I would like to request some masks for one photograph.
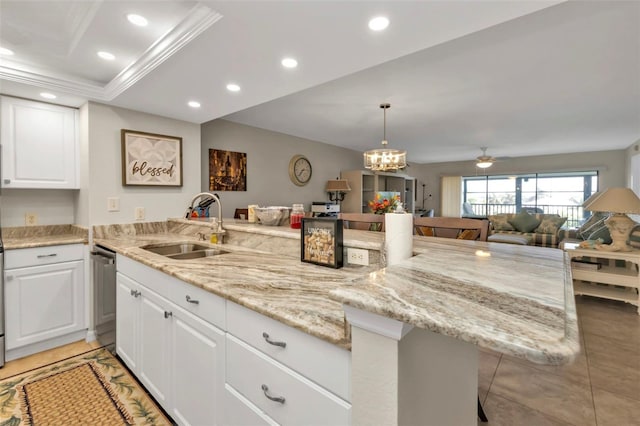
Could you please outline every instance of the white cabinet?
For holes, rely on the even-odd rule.
[[[401,201],[407,211],[413,212],[415,208],[415,178],[401,174],[380,172],[375,173],[367,170],[355,170],[351,171],[341,171],[341,178],[347,180],[352,190],[345,195],[345,199],[341,204],[341,212],[348,213],[370,213],[368,202],[374,199],[376,192],[381,192],[386,191],[399,193]]]
[[[116,336],[116,352],[132,371],[138,371],[138,357],[137,350],[138,346],[139,322],[139,302],[138,298],[141,296],[140,285],[128,277],[118,273],[116,283],[116,303],[117,307]]]
[[[117,352],[146,388],[177,423],[183,425],[222,424],[224,417],[224,386],[225,340],[223,331],[204,320],[179,307],[175,300],[169,300],[145,286],[145,282],[137,282],[118,271],[117,278],[117,331],[116,344]],[[123,262],[119,259],[118,269],[122,270],[120,263],[124,264],[124,270],[128,272],[128,265],[133,267],[130,272],[139,277],[146,267],[127,260]],[[171,280],[170,287],[185,284],[164,275]],[[212,294],[207,294],[211,298],[218,298]]]
[[[350,375],[351,359],[348,351],[297,330],[233,303],[227,303],[227,388],[228,396],[240,409],[228,412],[228,424],[246,424],[249,418],[258,417],[267,423],[274,422],[283,425],[314,424],[349,425],[351,416],[350,391]],[[242,395],[233,399],[234,393]]]
[[[0,142],[2,146],[2,187],[12,188],[79,189],[79,156],[78,113],[76,109],[27,100],[3,96],[0,100],[1,120]]]
[[[85,337],[86,325],[84,314],[84,268],[83,245],[71,245],[12,250],[6,252],[5,269],[5,293],[6,337],[7,359],[10,360],[65,344]]]

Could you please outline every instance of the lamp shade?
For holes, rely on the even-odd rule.
[[[603,192],[595,192],[582,203],[582,207],[586,210],[590,210],[589,208],[590,204],[594,202]]]
[[[584,208],[591,211],[610,212],[624,214],[640,214],[640,199],[630,188],[610,188],[602,192],[592,195],[584,204]]]
[[[327,182],[326,191],[329,192],[347,192],[351,191],[351,189],[346,179],[336,179],[334,180],[330,180]]]

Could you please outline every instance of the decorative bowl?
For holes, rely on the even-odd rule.
[[[269,226],[277,226],[284,225],[289,218],[289,214],[291,209],[290,207],[276,206],[270,206],[266,207],[261,207],[255,208],[255,212],[256,216],[261,224]]]

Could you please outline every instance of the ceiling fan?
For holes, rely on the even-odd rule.
[[[476,160],[476,167],[484,169],[491,167],[496,160],[497,159],[491,156],[487,156],[486,153],[487,147],[481,147],[482,153],[482,155],[477,157]]]

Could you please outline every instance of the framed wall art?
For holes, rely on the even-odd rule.
[[[246,153],[228,151],[224,150],[209,149],[209,191],[247,191],[246,183],[247,173],[247,157]]]
[[[122,184],[126,186],[182,186],[182,138],[178,137],[121,129],[122,155]]]
[[[328,218],[303,218],[301,229],[301,261],[334,268],[339,268],[343,266],[343,221],[340,219]]]

